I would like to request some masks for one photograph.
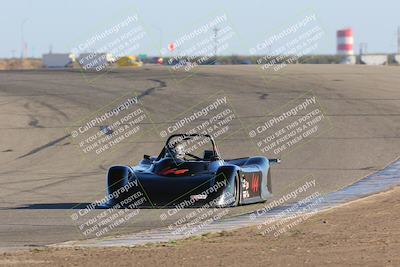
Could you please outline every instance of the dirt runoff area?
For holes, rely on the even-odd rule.
[[[272,234],[262,235],[257,227],[246,228],[231,232],[224,232],[173,242],[134,247],[106,248],[99,248],[83,249],[79,248],[35,249],[23,252],[3,253],[0,257],[0,266],[155,266],[223,266],[227,265],[236,266],[348,266],[400,266],[400,186],[391,190],[349,203],[340,207],[321,213],[309,218],[304,222],[278,236]]]

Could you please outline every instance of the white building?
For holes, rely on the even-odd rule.
[[[75,57],[73,54],[69,53],[50,53],[46,54],[43,54],[42,59],[43,66],[47,68],[61,68],[72,67],[73,62],[75,61]]]

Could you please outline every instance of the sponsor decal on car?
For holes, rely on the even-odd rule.
[[[247,173],[243,175],[242,185],[243,191],[243,198],[250,198],[254,197],[259,196],[260,192],[260,178],[261,174],[259,173]]]
[[[252,175],[251,184],[251,190],[254,192],[258,192],[259,190],[260,183],[260,179],[258,178],[260,178],[258,174],[254,174]]]
[[[176,175],[183,174],[189,171],[189,169],[181,169],[166,167],[168,168],[166,168],[159,173],[161,175],[165,175],[174,174]]]
[[[207,198],[207,195],[205,194],[199,194],[195,195],[191,195],[190,198],[191,199],[198,201],[199,200],[203,200]]]

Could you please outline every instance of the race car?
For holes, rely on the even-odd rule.
[[[279,163],[280,159],[268,159],[262,156],[246,157],[226,160],[222,158],[212,136],[205,134],[174,134],[168,138],[164,147],[158,156],[152,156],[144,155],[138,166],[113,166],[109,168],[107,178],[107,191],[105,207],[126,207],[130,208],[143,206],[157,208],[172,206],[183,208],[199,206],[222,207],[229,207],[266,201],[272,194],[270,167],[272,163]],[[194,155],[193,147],[204,147],[206,143],[210,149],[201,150],[200,155]]]

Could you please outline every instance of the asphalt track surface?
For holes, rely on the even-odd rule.
[[[248,129],[265,119],[266,115],[303,98],[306,93],[316,96],[330,125],[326,130],[282,156],[283,162],[273,169],[273,189],[275,198],[290,192],[312,178],[316,180],[315,192],[325,193],[337,190],[358,180],[367,175],[384,167],[399,156],[400,140],[400,71],[397,67],[347,66],[335,65],[294,65],[277,72],[264,72],[257,66],[202,66],[189,73],[172,71],[168,67],[146,66],[138,69],[112,70],[106,73],[82,73],[78,70],[0,71],[0,248],[5,249],[38,246],[85,238],[70,216],[85,204],[100,199],[105,195],[105,176],[108,166],[115,164],[136,164],[144,154],[158,154],[164,141],[159,134],[159,129],[174,123],[176,117],[216,94],[227,97],[238,119],[233,122],[228,134],[220,142],[221,153],[227,158],[261,154],[248,135]],[[99,110],[135,94],[151,118],[151,123],[143,124],[144,134],[124,140],[113,151],[106,151],[97,156],[84,154],[70,133]],[[169,225],[178,219],[173,216],[162,221],[160,215],[165,209],[142,209],[136,217],[112,231],[112,235],[130,233]],[[265,204],[258,204],[229,209],[228,216],[254,210]],[[187,214],[190,210],[179,211],[179,217]]]

